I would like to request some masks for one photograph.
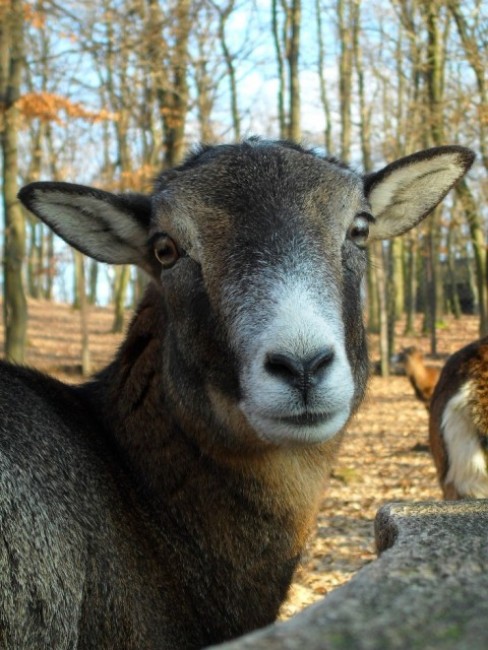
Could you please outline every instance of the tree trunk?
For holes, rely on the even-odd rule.
[[[89,330],[88,325],[89,313],[89,307],[86,292],[85,257],[79,252],[74,250],[74,261],[77,268],[77,293],[80,317],[81,337],[81,365],[82,375],[85,377],[91,374],[91,364],[89,344]]]
[[[369,261],[367,271],[367,301],[368,317],[367,321],[368,327],[368,331],[375,334],[380,332],[379,309],[379,299],[376,268],[375,269],[376,259],[372,250],[369,250]]]
[[[417,242],[414,234],[411,234],[407,240],[406,255],[404,260],[405,268],[404,272],[405,284],[405,307],[406,317],[404,335],[414,334],[414,317],[416,312],[417,276]]]
[[[289,111],[288,138],[298,143],[301,138],[300,113],[300,94],[299,71],[300,30],[301,18],[301,0],[292,0],[290,9],[290,31],[289,46],[287,55],[289,78],[289,87],[290,91],[289,98]]]
[[[22,271],[25,254],[25,223],[21,206],[17,198],[18,188],[18,139],[19,117],[16,102],[20,95],[21,77],[24,62],[23,41],[23,26],[24,14],[23,3],[19,0],[11,0],[10,9],[0,14],[0,102],[4,108],[1,140],[3,171],[3,196],[5,227],[4,246],[4,298],[3,302],[5,337],[5,355],[8,360],[20,363],[24,363],[25,353],[27,318],[27,305],[23,286]]]
[[[391,250],[392,278],[395,286],[394,295],[394,307],[393,311],[395,320],[399,319],[403,315],[405,308],[405,302],[404,253],[404,242],[403,238],[397,237],[390,242]]]
[[[340,154],[343,161],[348,162],[350,155],[352,124],[351,117],[352,91],[353,59],[352,38],[352,34],[354,30],[354,25],[351,21],[353,13],[352,8],[355,0],[337,0],[337,9],[339,36],[340,51],[339,64],[339,91],[341,132],[340,141]]]
[[[299,57],[300,51],[301,0],[282,0],[281,4],[284,14],[282,30],[280,24],[277,0],[272,0],[272,32],[278,68],[278,117],[280,128],[280,137],[297,141],[301,140],[300,113]]]
[[[439,24],[440,4],[435,0],[431,0],[421,4],[427,31],[427,59],[425,67],[425,76],[427,93],[430,130],[429,128],[430,141],[438,146],[444,143],[444,111],[443,107],[445,54],[444,43]],[[427,291],[426,322],[430,328],[431,354],[435,356],[437,352],[437,336],[436,329],[439,304],[437,298],[437,252],[435,231],[439,229],[440,210],[436,210],[429,219],[427,241]]]
[[[457,290],[457,283],[456,260],[455,251],[456,253],[455,240],[455,229],[457,225],[452,217],[449,226],[447,242],[447,265],[450,289],[449,296],[449,307],[451,312],[456,319],[459,319],[461,315],[461,309],[458,291]]]
[[[44,294],[44,298],[48,300],[52,300],[53,296],[54,280],[56,272],[55,258],[54,245],[54,233],[49,229],[46,236],[47,252],[47,260],[48,264],[46,280]]]
[[[368,174],[372,169],[371,138],[371,119],[370,110],[368,110],[365,94],[365,86],[362,53],[360,42],[360,0],[354,0],[353,5],[351,39],[352,37],[352,45],[354,65],[356,71],[359,103],[359,122],[361,146],[363,165],[364,171]]]
[[[372,246],[374,258],[374,266],[378,291],[380,331],[379,341],[380,355],[380,368],[381,376],[385,377],[389,376],[388,322],[388,312],[386,296],[387,287],[384,266],[384,257],[381,242],[377,242]]]
[[[231,103],[231,114],[235,141],[241,139],[241,123],[238,105],[238,97],[236,76],[236,72],[233,57],[229,48],[226,32],[226,27],[227,21],[231,14],[234,8],[235,0],[229,0],[226,6],[221,8],[216,3],[212,3],[219,16],[219,24],[218,31],[220,43],[229,81],[229,88]]]
[[[114,319],[112,328],[112,332],[115,333],[122,332],[124,325],[125,304],[127,289],[130,278],[130,267],[126,265],[124,266],[116,267],[116,271],[114,291]]]
[[[479,327],[479,333],[480,337],[488,335],[487,299],[487,273],[486,242],[481,221],[475,200],[465,180],[463,179],[457,183],[455,189],[456,193],[463,207],[466,218],[469,228],[475,264],[477,295],[480,322]]]
[[[459,0],[448,0],[447,4],[456,24],[459,35],[468,61],[475,75],[479,98],[479,145],[484,167],[488,170],[488,96],[485,79],[486,71],[486,62],[482,55],[486,50],[486,41],[483,48],[479,42],[475,35],[471,33],[465,17]],[[478,11],[479,16],[483,18],[483,11]],[[486,21],[486,12],[484,18]]]
[[[96,260],[91,260],[89,268],[89,284],[88,299],[90,305],[96,305],[97,301],[98,277],[99,265]]]
[[[272,25],[273,41],[275,49],[276,58],[278,69],[278,92],[277,96],[278,106],[278,118],[280,138],[287,138],[287,130],[285,104],[286,86],[286,82],[284,62],[283,47],[280,36],[278,9],[278,0],[272,0]]]
[[[324,140],[324,145],[326,151],[330,156],[333,150],[332,141],[332,123],[330,106],[324,72],[325,66],[325,53],[324,40],[322,28],[322,9],[320,0],[316,0],[315,5],[315,9],[317,24],[318,61],[318,71],[319,83],[320,99],[324,114],[325,119]]]
[[[170,88],[162,89],[160,96],[160,104],[164,133],[163,137],[164,149],[164,161],[166,167],[174,167],[183,157],[185,145],[184,136],[189,92],[187,79],[188,59],[188,44],[191,25],[191,0],[178,0],[175,11],[175,24],[174,28],[175,44],[171,62],[172,79]]]
[[[437,353],[437,334],[436,330],[437,310],[436,275],[435,274],[435,251],[433,229],[433,216],[427,227],[427,232],[425,240],[425,314],[424,331],[430,333],[431,353],[434,357]]]
[[[387,312],[388,320],[387,333],[388,345],[387,347],[389,360],[394,352],[395,344],[395,325],[397,316],[396,311],[397,291],[398,287],[395,275],[395,263],[393,242],[389,241],[388,249],[384,257],[385,265],[387,272],[387,281],[386,285],[387,295]]]

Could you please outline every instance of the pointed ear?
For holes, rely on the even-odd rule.
[[[43,221],[57,234],[68,243],[81,252],[100,261],[115,264],[137,264],[143,266],[146,253],[147,236],[151,212],[150,198],[144,195],[134,194],[114,194],[93,188],[69,183],[45,182],[36,182],[23,187],[19,193],[19,198],[25,206]]]
[[[376,222],[370,226],[370,241],[390,238],[404,233],[416,225],[433,210],[457,181],[467,172],[476,157],[471,150],[460,146],[446,146],[425,150],[398,160],[376,173],[366,176],[365,181],[365,190],[371,206]]]

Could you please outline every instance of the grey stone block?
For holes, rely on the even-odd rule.
[[[385,650],[487,650],[488,644],[488,499],[452,502],[394,503],[382,507],[376,516],[375,531],[379,558],[361,570],[345,585],[333,591],[322,600],[288,621],[278,623],[229,643],[219,646],[220,650]]]

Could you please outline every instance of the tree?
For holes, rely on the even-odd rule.
[[[272,0],[272,30],[279,75],[278,108],[280,131],[280,137],[298,141],[301,137],[300,114],[300,92],[299,69],[300,41],[301,13],[301,0],[281,0],[281,5],[283,12],[283,18],[279,14],[277,0]],[[280,17],[282,22],[280,26]]]
[[[350,157],[352,120],[351,116],[352,100],[352,90],[353,70],[355,46],[357,50],[357,37],[359,10],[359,0],[337,0],[338,31],[340,48],[339,65],[339,93],[341,124],[340,153],[342,159],[347,162]]]
[[[238,96],[236,70],[234,59],[229,46],[226,28],[229,19],[235,7],[235,0],[227,0],[225,5],[221,6],[216,2],[210,1],[218,15],[218,35],[227,72],[229,84],[229,89],[231,101],[231,113],[234,139],[239,140],[241,137],[241,119],[238,104]]]
[[[19,0],[9,0],[0,5],[0,108],[3,114],[1,130],[1,140],[3,175],[3,196],[5,225],[4,248],[4,293],[5,355],[7,359],[20,363],[24,362],[27,324],[27,307],[22,276],[22,269],[25,253],[25,227],[23,213],[17,197],[18,187],[18,152],[19,110],[17,104],[21,91],[22,73],[24,62],[24,14],[23,3]]]
[[[189,39],[193,21],[193,0],[179,0],[171,5],[171,11],[164,15],[158,0],[147,0],[148,10],[146,22],[147,32],[147,40],[146,44],[147,54],[146,62],[150,73],[162,123],[163,133],[164,167],[174,167],[182,158],[185,146],[184,135],[189,102],[188,70],[189,64]]]
[[[329,98],[325,76],[325,53],[324,38],[322,24],[322,10],[320,0],[315,0],[315,8],[317,31],[318,59],[317,58],[320,99],[324,114],[325,120],[324,141],[325,149],[329,154],[333,151],[332,142],[332,122]]]
[[[80,315],[81,341],[81,370],[84,377],[91,375],[91,362],[89,345],[88,312],[89,308],[86,289],[85,256],[78,251],[74,251],[74,262],[76,270],[76,289]]]

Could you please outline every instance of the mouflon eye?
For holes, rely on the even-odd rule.
[[[356,215],[353,222],[348,231],[348,237],[357,247],[364,247],[368,241],[370,223],[373,219],[371,215],[363,212]]]
[[[175,241],[167,235],[161,235],[154,244],[154,252],[157,259],[163,268],[168,269],[175,265],[175,264],[181,256],[181,253]]]

